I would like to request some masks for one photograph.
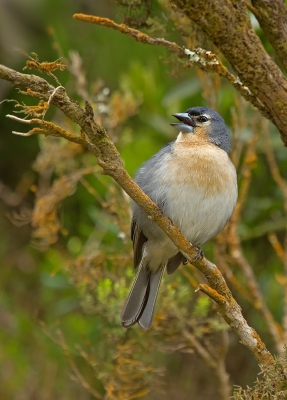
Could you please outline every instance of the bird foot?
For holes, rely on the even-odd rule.
[[[204,253],[201,249],[201,248],[197,246],[190,242],[190,243],[192,247],[197,249],[197,254],[193,261],[194,262],[198,261],[198,260],[203,258],[204,257]],[[184,259],[182,262],[183,265],[187,265],[189,261],[185,258]]]
[[[202,260],[204,256],[204,253],[201,248],[196,245],[192,244],[194,243],[189,243],[193,246],[192,247],[197,249],[197,254],[194,259],[193,261],[195,262],[199,260]]]

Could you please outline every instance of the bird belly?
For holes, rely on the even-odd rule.
[[[236,203],[237,196],[236,191],[232,193],[221,192],[216,195],[207,195],[203,189],[179,184],[172,188],[167,196],[167,201],[168,205],[166,213],[180,228],[182,232],[187,238],[192,243],[199,246],[203,244],[216,235],[225,226],[233,211]]]
[[[191,157],[188,149],[181,149],[180,156],[175,155],[171,158],[168,166],[169,170],[169,183],[163,210],[172,221],[177,224],[189,241],[197,245],[202,245],[217,234],[226,224],[230,217],[236,204],[237,198],[237,181],[235,169],[227,154],[220,149],[214,146],[205,148],[197,148]]]

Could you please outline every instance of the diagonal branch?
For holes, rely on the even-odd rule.
[[[140,207],[147,213],[149,217],[157,223],[180,250],[185,257],[204,274],[210,286],[205,285],[203,290],[216,302],[218,311],[239,336],[240,340],[252,353],[259,364],[268,365],[275,361],[255,330],[248,325],[242,314],[240,307],[232,295],[222,275],[215,265],[205,258],[195,261],[198,249],[193,247],[183,235],[179,229],[141,189],[131,178],[124,168],[123,163],[115,146],[106,133],[104,128],[95,123],[91,105],[86,102],[86,109],[81,108],[78,103],[70,99],[63,89],[57,91],[42,78],[20,73],[0,65],[0,78],[8,80],[21,88],[26,89],[26,93],[48,101],[53,92],[50,103],[55,105],[68,117],[80,126],[89,148],[97,158],[99,164],[103,169],[104,173],[111,176]]]

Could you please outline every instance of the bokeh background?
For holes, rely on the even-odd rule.
[[[166,278],[159,297],[155,325],[150,333],[141,332],[137,326],[127,332],[119,326],[119,313],[134,273],[132,269],[132,248],[129,238],[130,201],[111,179],[100,174],[95,159],[79,146],[54,138],[15,136],[12,131],[26,132],[28,127],[4,117],[13,112],[13,101],[0,104],[0,354],[0,399],[60,399],[118,398],[127,399],[143,397],[150,399],[219,399],[216,377],[188,341],[187,330],[216,349],[226,342],[226,369],[232,385],[252,385],[259,369],[252,357],[216,315],[212,305],[204,296],[193,294],[198,280],[203,280],[192,267],[184,267],[174,276]],[[55,73],[71,97],[83,104],[83,98],[89,99],[94,106],[98,121],[104,125],[115,142],[129,173],[133,175],[140,164],[169,141],[175,139],[176,133],[169,125],[173,121],[172,114],[196,105],[206,105],[217,109],[229,126],[237,153],[239,170],[254,136],[250,173],[252,181],[238,227],[242,246],[246,256],[254,270],[265,300],[276,321],[281,322],[283,310],[283,287],[285,283],[282,262],[270,244],[270,232],[274,232],[280,244],[284,242],[286,221],[282,194],[271,175],[266,155],[266,135],[260,135],[264,131],[271,131],[271,144],[282,176],[286,178],[287,163],[286,152],[274,127],[263,123],[260,115],[241,99],[230,85],[211,74],[185,67],[184,62],[169,54],[165,49],[143,45],[118,32],[72,19],[74,13],[86,13],[110,18],[120,22],[136,16],[142,29],[149,18],[153,18],[150,34],[186,45],[175,23],[166,12],[163,1],[153,2],[153,15],[145,14],[145,8],[132,9],[129,14],[123,6],[107,0],[0,0],[0,63],[22,72],[28,56],[44,61],[52,61],[61,58],[68,70]],[[249,323],[257,329],[272,353],[277,350],[264,320],[240,290],[234,292]],[[23,95],[8,83],[0,81],[0,101],[8,98],[34,105],[36,101]],[[77,128],[52,107],[45,117],[76,133]],[[210,260],[216,260],[216,244],[210,243],[203,248]],[[192,45],[198,43],[210,46],[195,30]],[[254,25],[266,48],[272,54],[271,48],[254,20]],[[244,286],[244,279],[231,264],[231,269],[238,282]],[[75,171],[82,171],[76,179]],[[35,203],[39,211],[35,216]],[[43,76],[54,83],[52,78]]]

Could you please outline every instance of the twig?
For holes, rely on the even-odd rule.
[[[135,29],[131,28],[124,24],[118,24],[111,20],[107,18],[103,18],[101,17],[83,14],[73,14],[73,18],[87,22],[90,22],[99,25],[114,29],[124,34],[128,35],[137,41],[143,43],[153,45],[158,45],[166,47],[174,52],[182,54],[183,49],[174,42],[170,42],[164,39],[160,38],[152,38],[146,34],[139,31]]]
[[[213,369],[217,369],[217,362],[214,358],[209,352],[201,343],[196,337],[196,336],[189,331],[185,329],[182,333],[185,338],[189,341],[192,347],[196,352],[205,362],[207,366]]]
[[[226,300],[224,296],[220,295],[217,291],[213,289],[209,286],[205,284],[199,284],[197,290],[199,290],[206,294],[208,296],[219,305],[223,306],[226,304]]]
[[[51,122],[45,121],[41,119],[34,118],[30,120],[25,119],[17,117],[13,115],[8,114],[6,117],[16,121],[21,122],[25,124],[36,124],[40,126],[40,128],[35,128],[25,133],[20,132],[12,131],[12,133],[17,135],[26,137],[31,136],[35,134],[43,134],[47,136],[52,135],[50,136],[62,137],[72,142],[83,145],[85,147],[89,149],[90,145],[83,137],[74,135],[69,133],[65,130],[56,125]]]
[[[254,299],[249,290],[242,285],[233,273],[228,263],[228,261],[226,255],[226,246],[223,247],[219,241],[219,237],[222,235],[218,235],[216,243],[217,242],[215,258],[217,262],[218,267],[223,274],[236,290],[252,304],[254,303]],[[223,235],[224,239],[225,237],[224,232]]]
[[[281,244],[278,239],[278,238],[275,232],[269,232],[268,235],[268,239],[273,248],[276,253],[278,257],[281,261],[283,264],[285,261],[285,252]]]

